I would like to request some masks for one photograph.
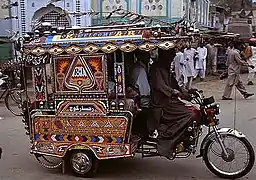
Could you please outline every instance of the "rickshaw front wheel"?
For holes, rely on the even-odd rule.
[[[97,168],[97,160],[93,154],[92,152],[84,150],[75,150],[71,152],[70,159],[70,165],[72,170],[75,174],[76,176],[83,177],[91,177],[96,172]]]

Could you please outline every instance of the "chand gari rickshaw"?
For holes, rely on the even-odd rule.
[[[174,48],[180,43],[193,41],[193,37],[189,36],[173,35],[173,29],[159,26],[143,27],[137,24],[98,27],[74,28],[66,28],[56,31],[49,28],[37,34],[24,37],[25,41],[23,47],[24,66],[31,68],[33,75],[34,93],[24,101],[24,120],[31,142],[31,152],[44,167],[51,168],[62,168],[63,173],[70,169],[79,176],[87,176],[96,171],[99,160],[106,159],[135,157],[135,153],[140,153],[144,157],[160,156],[157,150],[157,138],[143,139],[134,129],[144,130],[143,123],[138,123],[140,127],[134,127],[137,121],[143,122],[143,119],[138,119],[139,115],[144,109],[140,107],[139,94],[130,87],[128,81],[132,65],[136,62],[135,51],[142,51],[148,53],[157,49],[168,51]],[[202,133],[202,126],[205,125],[209,130],[201,145],[198,157],[203,157],[208,168],[218,176],[226,178],[242,177],[250,171],[254,163],[254,153],[252,147],[243,134],[230,128],[218,128],[219,120],[217,116],[219,112],[219,107],[215,102],[213,97],[205,98],[201,91],[194,91],[191,95],[195,104],[186,106],[197,114],[198,120],[191,123],[184,132],[184,136],[176,142],[173,158],[186,158],[196,153],[199,138]],[[224,170],[211,159],[210,154],[214,155],[228,165],[234,161],[236,153],[233,149],[225,144],[227,138],[237,140],[244,146],[247,153],[246,162],[238,169],[234,170],[230,168]],[[212,149],[216,143],[219,149]]]

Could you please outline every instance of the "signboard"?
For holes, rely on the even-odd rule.
[[[138,39],[142,39],[142,32],[141,30],[123,31],[118,31],[98,32],[86,32],[85,30],[81,30],[77,32],[71,31],[67,33],[64,33],[60,35],[50,36],[46,38],[46,43],[57,42],[88,42],[107,41],[126,40],[131,40],[131,39],[135,40]]]

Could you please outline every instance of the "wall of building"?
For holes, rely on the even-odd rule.
[[[68,0],[56,2],[49,5],[50,0],[19,0],[19,6],[17,10],[13,9],[12,14],[13,16],[17,16],[19,17],[19,21],[17,21],[13,20],[12,23],[13,29],[18,30],[23,33],[28,32],[26,31],[31,31],[32,28],[32,24],[36,21],[34,20],[37,19],[48,13],[52,10],[55,10],[60,13],[64,13],[61,11],[70,12],[87,12],[91,10],[91,0]],[[67,18],[70,23],[71,26],[80,26],[78,25],[85,26],[90,25],[91,21],[91,17],[87,16],[75,17],[69,14]]]
[[[168,21],[172,21],[171,16],[171,7],[170,3],[175,0],[96,0],[92,0],[92,9],[98,12],[110,12],[114,10],[119,8],[126,9],[133,12],[147,16],[156,17],[160,19]],[[105,22],[106,21],[102,20],[102,16],[106,16],[109,14],[103,13],[98,16],[93,18],[93,24],[100,24]],[[115,19],[119,19],[121,16],[114,14],[112,20]]]
[[[54,6],[49,6],[49,0],[19,0],[19,6],[16,10],[15,7],[12,11],[12,16],[18,16],[19,20],[12,20],[12,26],[14,30],[18,30],[23,33],[31,31],[34,21],[50,11],[54,8],[56,8],[58,12],[64,11],[67,12],[87,12],[91,10],[98,12],[103,12],[97,16],[92,17],[86,16],[76,17],[69,15],[67,19],[72,26],[87,26],[91,24],[102,24],[102,17],[108,15],[106,13],[118,8],[128,9],[130,11],[134,12],[148,16],[155,17],[165,21],[174,22],[180,19],[185,16],[190,20],[194,21],[195,20],[199,22],[199,25],[208,26],[209,8],[210,0],[67,0],[63,0],[59,2],[53,3]],[[114,16],[114,18],[121,18],[121,16]]]
[[[7,10],[9,9],[4,9],[0,8],[0,17],[3,18],[4,16],[8,16],[9,11]],[[0,7],[1,7],[6,4],[8,4],[8,1],[7,0],[4,0],[0,1]]]
[[[198,0],[196,1],[197,13],[197,21],[200,25],[207,26],[208,26],[209,18],[209,13],[210,1],[208,0]]]
[[[208,22],[209,14],[209,10],[210,0],[92,0],[91,3],[92,7],[95,11],[104,12],[109,12],[115,9],[120,7],[124,9],[127,9],[134,12],[148,16],[154,17],[171,22],[177,21],[186,15],[188,17],[195,16],[194,20],[200,21],[200,24],[207,26]],[[93,24],[100,24],[101,20],[101,16],[94,17]],[[191,8],[194,3],[193,10]]]
[[[2,9],[1,7],[4,5],[8,4],[8,1],[7,0],[4,0],[0,1],[0,37],[3,37],[8,36],[8,32],[6,31],[11,30],[11,22],[12,24],[11,20],[5,20],[4,18],[9,16],[9,10],[7,9]]]
[[[185,9],[184,9],[186,5],[187,1],[186,3],[184,0],[172,0],[171,5],[171,18],[175,19],[179,19],[184,16],[185,12]]]
[[[12,47],[10,43],[4,43],[5,40],[7,40],[7,37],[10,36],[10,33],[12,29],[12,21],[10,20],[5,20],[4,18],[9,16],[9,9],[2,9],[1,7],[4,5],[8,4],[7,0],[3,0],[1,1],[0,2],[0,64],[1,64],[5,61],[11,58],[12,52]]]
[[[181,15],[185,15],[185,17],[189,20],[193,22],[196,21],[198,27],[208,27],[209,25],[209,20],[210,2],[211,4],[210,0],[183,0],[183,4],[180,6],[183,7],[183,10],[180,10],[181,14]],[[180,3],[182,2],[181,0]]]

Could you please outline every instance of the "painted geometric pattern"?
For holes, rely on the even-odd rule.
[[[99,159],[112,158],[123,156],[123,157],[127,157],[131,156],[130,144],[102,144],[92,143],[88,145],[88,143],[80,142],[60,142],[52,141],[54,142],[44,141],[36,141],[33,143],[32,150],[33,152],[38,153],[38,152],[56,155],[62,157],[64,156],[67,150],[71,147],[71,148],[80,149],[88,149],[89,146],[94,152]]]
[[[56,92],[75,92],[79,93],[88,92],[94,92],[106,93],[106,81],[107,77],[106,70],[106,63],[105,56],[101,54],[101,55],[90,56],[80,55],[74,57],[66,56],[59,56],[55,58],[54,57],[55,69],[57,75],[56,78]]]
[[[34,140],[37,141],[42,141],[57,142],[55,141],[64,142],[73,142],[73,141],[77,142],[94,143],[102,143],[106,144],[107,143],[118,144],[123,143],[123,137],[105,136],[92,136],[74,135],[61,135],[63,134],[58,135],[54,134],[55,135],[49,134],[34,134]]]
[[[80,56],[77,57],[73,59],[69,69],[68,70],[67,75],[65,79],[65,84],[68,88],[80,91],[82,88],[88,89],[92,88],[95,84],[95,79],[91,70],[87,62]]]
[[[58,55],[63,53],[64,51],[69,52],[72,54],[78,54],[82,52],[82,51],[87,54],[93,54],[100,50],[106,53],[112,53],[117,50],[120,50],[124,52],[130,52],[135,50],[138,48],[145,51],[149,51],[157,47],[166,50],[173,48],[173,44],[177,44],[171,40],[151,40],[153,41],[148,40],[142,41],[129,41],[125,42],[107,43],[104,45],[93,44],[91,43],[84,46],[80,46],[77,44],[72,46],[72,51],[70,51],[70,47],[68,47],[64,44],[59,44],[58,48],[56,45],[50,46],[46,46],[44,50],[39,52],[35,51],[34,50],[32,46],[25,46],[26,52],[27,54],[33,52],[33,54],[39,56],[45,53],[48,53],[54,55],[58,54]],[[169,45],[172,44],[171,46]]]
[[[56,94],[55,96],[55,100],[67,100],[82,99],[98,99],[96,100],[102,99],[106,100],[107,98],[107,94]]]
[[[33,134],[35,135],[35,139],[39,141],[70,141],[87,142],[89,143],[93,142],[102,143],[100,142],[109,143],[122,143],[125,136],[128,124],[128,119],[124,117],[66,117],[44,116],[36,116],[33,120]]]
[[[46,83],[45,70],[42,66],[32,67],[33,73],[34,87],[35,91],[35,95],[36,101],[45,101],[47,99],[46,86],[47,88]]]

